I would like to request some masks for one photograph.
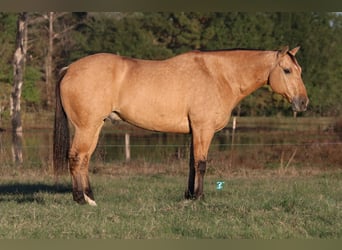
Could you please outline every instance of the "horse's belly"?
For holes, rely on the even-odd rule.
[[[132,113],[126,112],[116,112],[119,114],[120,118],[129,123],[142,128],[150,130],[163,132],[180,133],[190,133],[190,128],[188,118],[186,115],[179,116],[175,116],[170,114],[149,112],[147,113],[142,111],[140,112],[136,112]]]

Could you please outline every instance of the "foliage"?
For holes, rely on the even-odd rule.
[[[301,46],[297,58],[303,69],[303,78],[306,85],[310,99],[309,109],[304,115],[336,116],[341,114],[342,110],[341,98],[342,88],[342,63],[340,59],[342,55],[342,16],[336,13],[294,12],[258,12],[254,13],[236,12],[123,12],[106,13],[80,12],[78,13],[57,13],[54,28],[56,35],[54,42],[54,72],[56,80],[59,69],[84,56],[99,52],[109,52],[131,57],[150,59],[164,59],[193,49],[210,50],[233,48],[251,48],[275,50],[285,45],[292,47]],[[28,58],[27,63],[37,71],[42,72],[40,82],[45,80],[43,76],[48,36],[48,24],[44,13],[30,13]],[[243,115],[291,115],[290,107],[285,101],[274,94],[270,94],[267,88],[263,88],[244,100],[234,112]],[[15,30],[16,14],[0,13],[0,36],[2,57],[0,59],[0,91],[4,84],[10,84],[12,72],[11,63],[13,55],[13,45],[15,37]],[[35,99],[35,104],[44,107],[44,95],[38,96],[32,92],[32,98],[28,93],[22,98]]]
[[[22,96],[25,101],[26,110],[31,110],[36,111],[39,106],[42,99],[41,97],[41,93],[39,85],[41,82],[41,72],[37,68],[30,66],[26,68],[25,72],[24,83],[22,92]]]
[[[17,15],[10,13],[0,13],[0,45],[1,43],[0,52],[1,56],[0,59],[0,83],[7,82],[12,78],[13,72],[12,66],[11,62],[12,62],[14,48],[16,31],[16,25]]]

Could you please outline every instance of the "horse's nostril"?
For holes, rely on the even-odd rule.
[[[307,97],[303,96],[299,96],[294,98],[293,99],[292,107],[294,111],[305,111],[307,107],[308,102],[309,102]]]
[[[301,105],[304,109],[306,106],[306,101],[302,100]]]

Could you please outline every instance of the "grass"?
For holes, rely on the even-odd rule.
[[[92,174],[91,178],[98,207],[80,206],[72,201],[69,177],[63,177],[56,187],[52,176],[28,171],[23,175],[15,170],[5,176],[0,186],[0,239],[171,239],[300,239],[309,239],[313,238],[334,239],[342,237],[342,171],[326,173],[322,172],[307,176],[299,174],[288,176],[275,171],[265,174],[265,170],[255,170],[253,178],[240,175],[220,179],[210,174],[205,181],[206,197],[204,201],[186,201],[182,196],[186,183],[186,175],[171,175],[160,173],[154,174],[148,173],[139,175],[135,173],[113,175],[109,173],[105,174]],[[218,180],[225,182],[223,190],[216,190],[216,184]]]

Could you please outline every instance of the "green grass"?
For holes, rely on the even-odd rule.
[[[69,177],[63,177],[58,186],[54,186],[53,177],[48,175],[26,174],[22,176],[10,174],[3,179],[0,185],[0,239],[177,239],[273,239],[342,238],[342,172],[338,171],[307,176],[299,175],[288,177],[278,174],[265,175],[262,171],[254,177],[239,176],[221,179],[209,175],[205,181],[205,189],[206,197],[204,201],[185,201],[182,196],[186,185],[186,175],[147,174],[139,176],[133,174],[113,176],[108,174],[92,174],[91,178],[98,207],[76,205],[72,200]],[[216,183],[219,179],[225,181],[223,190],[216,190]]]

